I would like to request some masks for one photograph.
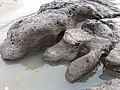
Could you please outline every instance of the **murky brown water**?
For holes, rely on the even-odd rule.
[[[85,77],[78,82],[73,84],[70,83],[66,81],[65,76],[65,74],[67,67],[66,65],[57,65],[53,66],[46,64],[42,58],[42,55],[45,49],[41,49],[41,50],[38,54],[28,57],[27,57],[20,61],[14,62],[3,61],[0,57],[0,90],[79,90],[91,85],[102,82],[106,80],[107,80],[118,77],[119,79],[119,75],[116,75],[113,73],[104,69],[102,64],[99,65],[95,70]],[[3,1],[9,2],[9,5],[8,4],[1,4],[3,5],[7,5],[9,6],[3,6],[5,7],[0,6],[0,44],[1,44],[6,36],[7,31],[9,27],[10,27],[14,20],[18,19],[19,17],[23,16],[36,12],[41,4],[46,3],[51,1],[53,0],[42,1],[44,0],[18,0],[18,2],[17,2],[13,0],[0,0],[0,4]]]

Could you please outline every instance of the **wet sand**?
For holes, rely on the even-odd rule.
[[[100,83],[107,80],[118,77],[119,78],[120,76],[109,71],[104,69],[102,64],[101,64],[92,72],[78,82],[72,84],[66,81],[65,77],[65,73],[67,68],[67,65],[57,65],[51,66],[53,65],[46,64],[42,58],[42,55],[45,49],[41,49],[41,50],[38,54],[31,56],[27,57],[20,61],[15,61],[11,62],[5,61],[0,58],[0,90],[79,90],[87,87],[97,83]],[[6,37],[7,31],[12,24],[14,20],[16,20],[26,15],[36,12],[39,8],[40,5],[49,2],[53,0],[42,1],[44,0],[22,0],[18,2],[13,3],[12,6],[2,8],[2,12],[0,12],[0,28],[1,26],[0,33],[0,45]],[[4,0],[2,0],[0,0],[0,2],[3,1]],[[5,0],[4,1],[8,1],[10,0]],[[12,0],[9,1],[11,3]]]

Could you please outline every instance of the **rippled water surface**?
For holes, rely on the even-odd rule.
[[[65,73],[67,68],[67,65],[52,65],[46,64],[42,58],[42,55],[45,49],[41,49],[41,50],[38,54],[31,56],[27,57],[20,61],[12,62],[5,61],[0,58],[0,90],[79,90],[91,85],[98,83],[114,78],[118,77],[119,79],[119,75],[116,75],[113,73],[104,69],[102,64],[98,65],[98,66],[95,70],[85,77],[78,82],[73,84],[70,83],[66,81],[65,77]],[[23,16],[36,12],[39,8],[40,5],[49,2],[53,0],[0,0],[0,44],[1,44],[6,36],[8,28],[11,26],[14,21],[14,20],[18,19]]]

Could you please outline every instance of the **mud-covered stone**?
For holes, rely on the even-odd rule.
[[[120,40],[120,18],[111,18],[113,19],[108,19],[94,20],[86,20],[84,24],[83,23],[82,28],[84,28],[84,30],[92,35],[96,35],[100,37],[102,37],[108,39],[113,43],[118,43]]]
[[[114,50],[111,50],[107,57],[106,57],[104,61],[103,61],[105,66],[110,69],[118,72],[120,71],[120,53],[119,55],[120,48],[119,50],[120,46],[120,19],[119,17],[117,18],[106,19],[102,19],[99,21],[88,20],[84,23],[86,24],[83,24],[83,28],[85,28],[85,30],[91,34],[94,34],[92,35],[96,34],[98,36],[109,39],[113,44],[113,46],[114,47],[110,48]]]
[[[45,61],[50,62],[68,61],[72,61],[79,57],[84,55],[88,53],[90,50],[95,49],[107,49],[108,51],[109,47],[110,43],[111,45],[110,41],[103,38],[102,39],[98,37],[99,38],[95,39],[97,37],[93,36],[84,30],[83,30],[79,28],[80,29],[70,29],[66,30],[62,40],[60,42],[53,46],[49,48],[45,51],[44,56],[43,56]]]
[[[98,64],[100,60],[101,56],[109,51],[109,47],[112,45],[110,41],[105,39],[98,38],[96,39],[92,39],[89,41],[83,44],[91,51],[87,52],[89,53],[83,56],[78,58],[72,62],[68,68],[67,67],[66,75],[65,75],[67,80],[72,83],[73,83],[80,79],[89,73],[93,70],[95,69],[95,68]]]
[[[65,33],[62,40],[60,42],[53,46],[47,49],[45,53],[44,54],[44,59],[49,62],[52,61],[52,62],[61,61],[73,61],[68,68],[66,74],[66,78],[68,81],[73,83],[74,82],[78,80],[83,77],[94,69],[97,65],[99,61],[102,54],[110,52],[109,51],[110,47],[112,44],[109,39],[101,37],[94,33],[94,35],[86,31],[86,28],[83,27],[83,29],[68,29]],[[84,24],[82,25],[86,24],[87,20]],[[71,52],[72,50],[72,54]]]
[[[1,54],[3,59],[12,60],[18,59],[21,58],[26,55],[29,54],[37,52],[41,47],[49,45],[52,45],[56,39],[56,38],[60,32],[64,31],[69,28],[74,28],[79,21],[83,21],[89,18],[90,19],[95,18],[93,19],[98,19],[105,18],[109,17],[109,18],[118,16],[120,12],[119,11],[117,8],[115,8],[114,4],[108,1],[109,2],[106,2],[102,0],[97,1],[95,0],[79,0],[75,1],[71,1],[69,2],[61,1],[54,1],[52,2],[41,6],[38,12],[38,13],[35,14],[31,16],[26,17],[13,24],[8,31],[7,37],[4,41],[1,47]]]
[[[117,44],[116,44],[114,49],[110,51],[109,55],[105,58],[105,62],[104,63],[106,67],[110,69],[115,71],[120,72],[120,43],[119,43]]]
[[[51,47],[46,50],[43,56],[45,61],[49,62],[53,62],[66,61],[71,61],[75,60],[78,56],[80,56],[84,55],[89,52],[89,49],[85,46],[82,44],[86,41],[88,40],[86,39],[91,40],[89,39],[94,38],[88,34],[89,33],[82,31],[84,30],[78,29],[69,29],[67,30],[66,30],[62,40],[60,42],[55,45]]]
[[[104,59],[103,63],[105,66],[106,67],[114,71],[119,72],[120,72],[120,57],[119,59],[120,55],[119,53],[120,49],[119,51],[120,45],[120,18],[118,17],[119,18],[104,19],[99,20],[101,21],[97,21],[93,22],[93,20],[91,21],[86,21],[86,24],[82,26],[90,33],[92,32],[90,31],[95,32],[92,34],[96,34],[101,37],[109,39],[112,43],[112,47],[108,54],[108,56]]]
[[[52,47],[48,48],[44,55],[45,55],[44,59],[47,61],[53,61],[51,62],[58,61],[73,61],[68,68],[66,74],[66,78],[68,81],[73,83],[74,82],[78,80],[83,77],[94,69],[97,65],[100,60],[101,56],[103,56],[103,54],[108,55],[111,49],[111,48],[114,44],[119,42],[120,37],[119,30],[120,32],[119,26],[119,22],[115,22],[115,20],[107,19],[102,19],[100,20],[87,20],[82,24],[82,28],[74,29],[70,29],[66,30],[62,40],[61,39],[60,43],[59,43]],[[73,50],[74,56],[72,55],[71,57],[73,58],[68,58],[66,57],[70,57],[69,54],[71,50]],[[78,48],[77,46],[77,53],[76,50],[74,48],[77,44]],[[63,45],[60,48],[60,45],[61,41]],[[68,50],[64,48],[69,47],[69,50]],[[56,54],[50,54],[54,52],[56,52]],[[83,54],[82,56],[78,54]],[[54,59],[52,58],[55,57]],[[71,48],[72,46],[73,48]],[[65,54],[65,58],[64,56]],[[82,51],[84,52],[81,52]]]
[[[65,1],[54,1],[50,3],[42,5],[37,13],[34,14],[26,17],[13,24],[8,31],[7,36],[2,45],[0,48],[0,52],[3,59],[10,60],[15,60],[23,57],[23,56],[37,52],[40,48],[50,45],[52,45],[57,41],[58,43],[51,47],[46,50],[43,57],[47,62],[73,61],[72,62],[68,67],[65,75],[67,80],[72,83],[76,82],[78,80],[86,75],[90,72],[96,67],[100,60],[103,55],[104,54],[108,55],[105,60],[105,65],[111,68],[119,70],[119,56],[120,28],[120,20],[118,16],[120,16],[120,10],[114,6],[115,5],[108,0],[71,0],[67,2]],[[82,22],[80,21],[84,22],[80,28],[76,28],[77,23]],[[111,51],[111,46],[113,46],[116,44],[115,48]],[[62,35],[60,34],[63,33]]]
[[[56,62],[67,61],[71,61],[77,58],[77,57],[79,50],[79,45],[73,45],[75,46],[70,45],[66,42],[63,40],[60,41],[60,42],[55,45],[51,47],[46,50],[43,56],[44,60],[48,62]]]
[[[57,36],[61,31],[66,30],[67,24],[68,26],[68,21],[70,22],[66,16],[61,14],[61,15],[49,13],[44,13],[46,14],[40,13],[42,14],[30,16],[17,22],[11,26],[8,32],[7,37],[4,41],[1,47],[2,49],[1,54],[3,58],[4,59],[8,59],[12,60],[20,58],[27,54],[33,53],[38,51],[41,47],[49,45],[53,45],[54,42]],[[73,26],[75,25],[70,25]]]

